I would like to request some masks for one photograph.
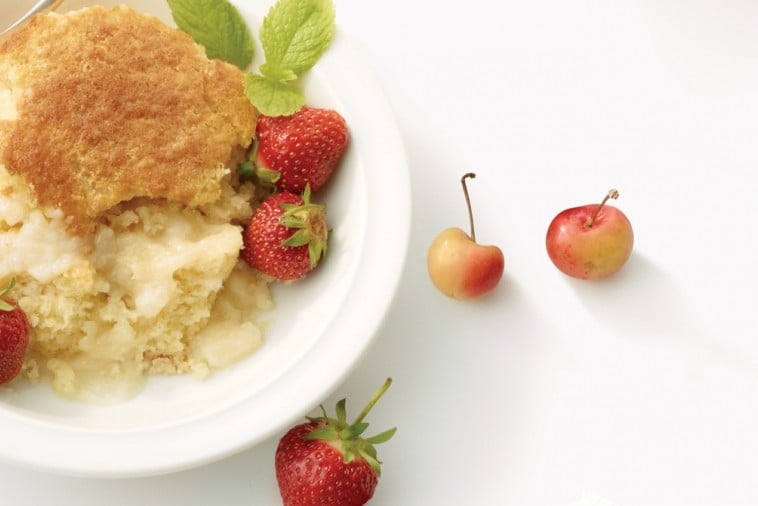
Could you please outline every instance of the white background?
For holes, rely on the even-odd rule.
[[[413,228],[406,270],[394,306],[366,357],[326,403],[348,396],[348,408],[358,409],[388,375],[395,382],[370,417],[374,431],[397,425],[397,437],[379,448],[384,471],[372,505],[737,505],[758,503],[758,334],[755,321],[758,296],[758,178],[758,4],[750,0],[502,1],[469,0],[462,3],[402,0],[371,2],[336,0],[339,27],[369,59],[393,106],[407,149],[413,184]],[[272,468],[276,438],[227,460],[177,474],[142,479],[94,480],[48,475],[0,464],[1,504],[275,505],[279,500]],[[622,192],[617,204],[636,228],[635,252],[623,271],[607,282],[579,282],[564,277],[548,262],[543,237],[551,217],[564,208],[598,201],[611,186]],[[449,300],[435,291],[426,275],[425,250],[436,233],[449,226],[468,227],[458,178],[468,170],[479,175],[470,185],[480,242],[500,245],[506,256],[506,275],[497,290],[485,299],[466,303]]]

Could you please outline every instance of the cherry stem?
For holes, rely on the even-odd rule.
[[[466,182],[467,177],[472,179],[476,177],[476,174],[470,172],[463,175],[461,179],[461,185],[462,185],[467,208],[469,219],[470,233],[470,237],[473,242],[476,242],[475,230],[474,225],[473,214]]]
[[[390,386],[392,382],[392,378],[387,378],[384,383],[380,388],[373,396],[367,405],[363,409],[353,423],[353,425],[360,423],[367,415],[376,403],[387,390]]]
[[[619,196],[619,192],[614,189],[610,189],[602,201],[584,225],[585,228],[591,228],[594,224],[594,223],[602,208],[607,202],[610,199],[617,199]]]

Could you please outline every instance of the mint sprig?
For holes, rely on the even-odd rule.
[[[235,7],[227,0],[167,0],[174,20],[178,28],[191,36],[198,43],[205,47],[208,58],[224,60],[244,70],[250,66],[254,54],[252,37],[244,20]]]
[[[298,111],[305,103],[305,97],[299,88],[285,80],[280,80],[255,74],[246,74],[244,88],[246,96],[260,112],[268,116],[276,116],[289,115]]]
[[[266,63],[260,68],[264,76],[277,78],[281,70],[289,71],[298,76],[312,67],[329,46],[335,30],[335,9],[331,0],[279,0],[269,11],[263,21],[260,33],[260,37],[266,58]]]
[[[335,8],[332,0],[278,0],[269,10],[264,18],[260,32],[260,41],[266,60],[259,68],[259,74],[248,73],[245,77],[244,88],[246,96],[261,113],[270,116],[290,115],[298,111],[305,103],[305,98],[297,83],[302,74],[311,69],[330,45],[335,32]],[[208,58],[219,58],[245,70],[250,66],[253,56],[252,38],[242,16],[228,0],[167,0],[174,20],[179,29],[187,33],[197,42],[205,46]]]
[[[248,74],[245,81],[245,92],[247,96],[260,112],[269,116],[276,116],[293,114],[305,104],[305,97],[294,82],[305,72],[313,67],[329,46],[335,31],[335,10],[332,0],[279,0],[268,12],[264,19],[260,32],[260,38],[266,61],[259,68],[260,74]]]

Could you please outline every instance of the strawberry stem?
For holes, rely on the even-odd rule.
[[[390,386],[392,382],[392,378],[387,378],[384,383],[379,389],[373,396],[368,403],[359,414],[355,420],[352,425],[360,424],[373,407]]]
[[[15,306],[1,298],[6,296],[9,291],[15,286],[16,282],[15,277],[12,277],[8,284],[5,288],[0,291],[0,312],[10,312],[14,310]]]
[[[15,277],[12,277],[6,287],[0,291],[0,297],[4,296],[15,286],[16,282],[16,281]]]
[[[462,185],[467,208],[469,219],[470,233],[470,237],[473,242],[476,242],[473,216],[471,204],[469,195],[466,183],[466,178],[473,178],[477,177],[475,173],[470,172],[463,175],[461,179],[461,185]]]
[[[617,199],[619,196],[619,192],[614,189],[610,189],[602,201],[584,225],[585,228],[591,228],[594,224],[594,223],[602,208],[606,203],[610,199]]]

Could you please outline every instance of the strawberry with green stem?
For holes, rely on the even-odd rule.
[[[253,170],[259,181],[265,184],[274,184],[279,191],[301,193],[309,184],[312,192],[317,192],[330,178],[338,166],[347,146],[349,135],[345,119],[335,110],[305,106],[294,114],[286,116],[271,116],[261,115],[258,119],[256,131],[256,144],[246,170]]]
[[[338,506],[361,506],[373,497],[381,471],[375,445],[388,441],[396,431],[395,427],[372,437],[362,437],[369,424],[364,421],[365,417],[393,381],[389,377],[352,423],[347,422],[346,399],[341,399],[336,406],[336,418],[329,416],[321,405],[322,417],[308,417],[308,422],[293,427],[280,439],[275,456],[275,466],[277,479],[284,506],[308,506],[319,504]]]
[[[242,257],[249,266],[273,278],[283,281],[293,281],[304,277],[314,269],[327,252],[328,230],[326,222],[326,205],[311,202],[311,188],[307,186],[301,196],[290,192],[276,193],[265,199],[255,211],[243,234],[243,244]]]
[[[20,372],[22,367],[25,354],[29,344],[29,336],[30,328],[26,314],[13,300],[4,298],[15,285],[15,278],[12,278],[7,287],[0,292],[0,384],[11,382]]]

